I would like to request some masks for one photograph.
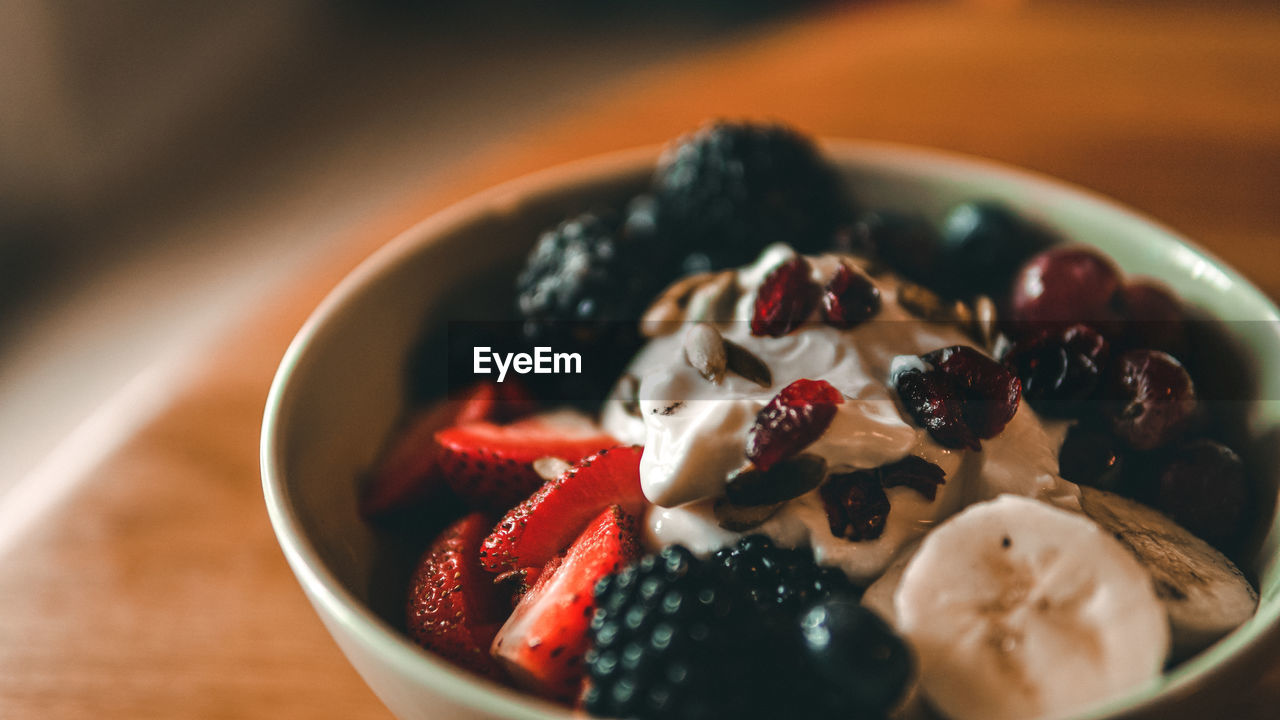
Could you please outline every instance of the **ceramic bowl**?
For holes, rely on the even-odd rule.
[[[621,202],[646,184],[659,150],[650,148],[605,156],[544,171],[491,189],[423,221],[370,257],[334,290],[308,320],[287,351],[271,389],[263,427],[261,457],[266,503],[280,544],[307,597],[347,657],[385,704],[400,718],[566,718],[571,712],[468,674],[415,645],[393,625],[404,595],[387,597],[387,542],[364,524],[356,512],[356,486],[405,409],[409,397],[407,363],[425,328],[461,318],[460,307],[481,318],[491,289],[506,288],[537,234],[571,212]],[[1244,449],[1262,486],[1266,533],[1248,571],[1258,580],[1262,601],[1255,617],[1219,643],[1170,672],[1159,685],[1101,708],[1090,717],[1211,715],[1223,693],[1238,691],[1260,667],[1278,662],[1276,619],[1280,612],[1280,573],[1274,504],[1280,469],[1275,440],[1280,426],[1280,324],[1276,306],[1236,272],[1188,240],[1115,203],[1057,181],[983,161],[906,147],[858,142],[828,142],[823,147],[844,176],[851,191],[865,206],[912,209],[937,219],[953,202],[995,198],[1076,240],[1098,246],[1128,272],[1157,277],[1175,289],[1185,301],[1220,321],[1252,384]]]

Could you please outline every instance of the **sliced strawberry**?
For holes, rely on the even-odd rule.
[[[499,425],[488,422],[476,422],[455,426],[436,433],[435,438],[443,449],[439,460],[441,473],[458,496],[476,506],[505,511],[537,489],[543,481],[532,467],[532,461],[549,455],[573,462],[601,449],[617,445],[617,441],[582,414],[566,411],[532,416],[508,425]]]
[[[442,533],[422,557],[411,581],[406,613],[409,633],[420,645],[469,670],[496,679],[503,678],[501,670],[487,652],[509,606],[502,591],[493,584],[491,575],[483,572],[477,561],[479,544],[489,526],[489,519],[481,513],[473,513],[456,522]]]
[[[566,548],[579,531],[603,509],[610,505],[617,505],[632,516],[640,516],[646,504],[640,483],[639,465],[643,447],[626,446],[604,450],[579,462],[559,477],[544,484],[537,492],[508,512],[483,542],[480,559],[484,567],[495,572],[541,566]]]
[[[550,560],[559,566],[545,568],[537,583],[522,599],[494,639],[491,652],[521,685],[544,696],[569,702],[579,694],[584,674],[583,658],[588,646],[588,631],[594,608],[593,588],[601,578],[620,569],[641,554],[634,519],[615,505],[606,509],[579,535],[563,558]]]
[[[379,460],[363,486],[360,499],[360,513],[367,518],[380,517],[432,498],[447,485],[439,469],[440,448],[435,439],[436,433],[453,425],[498,419],[511,419],[530,412],[534,403],[525,390],[516,383],[479,382],[457,397],[442,401],[412,416]]]
[[[483,381],[477,384],[474,389],[468,392],[472,393],[453,424],[460,425],[474,422],[487,421],[503,423],[512,422],[530,414],[536,410],[536,401],[519,382],[509,380],[502,383]]]

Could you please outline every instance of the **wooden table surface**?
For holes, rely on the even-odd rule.
[[[275,365],[308,312],[349,268],[394,234],[447,203],[502,180],[561,161],[670,138],[711,116],[774,117],[816,134],[894,140],[986,156],[1055,175],[1116,197],[1204,243],[1274,296],[1280,296],[1280,264],[1273,248],[1280,236],[1280,18],[1272,3],[1221,6],[1213,13],[1185,5],[1089,6],[992,2],[973,4],[838,4],[753,29],[689,61],[648,69],[598,96],[585,97],[554,123],[480,146],[466,167],[430,169],[453,174],[449,192],[428,195],[406,187],[396,213],[381,218],[334,257],[317,258],[311,270],[209,350],[164,397],[162,410],[99,462],[46,480],[70,490],[29,525],[0,563],[0,718],[290,717],[383,718],[387,713],[344,660],[308,606],[275,544],[261,499],[257,447],[263,404]],[[1268,717],[1280,696],[1279,656],[1256,685],[1240,689],[1239,717]]]

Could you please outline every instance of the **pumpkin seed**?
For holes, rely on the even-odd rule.
[[[733,505],[754,507],[783,502],[799,496],[817,487],[826,476],[826,462],[822,457],[810,454],[801,454],[776,463],[766,472],[753,465],[749,465],[731,475],[726,483],[726,497]]]

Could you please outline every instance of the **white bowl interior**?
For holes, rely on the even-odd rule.
[[[398,589],[411,557],[393,541],[370,530],[356,512],[356,486],[405,409],[409,383],[408,360],[425,329],[449,320],[484,319],[510,296],[491,288],[506,287],[537,233],[569,214],[593,207],[616,205],[644,185],[657,152],[648,148],[558,168],[495,188],[423,222],[377,253],[338,287],[307,323],[288,352],[273,386],[264,424],[263,471],[269,511],[288,560],[327,626],[375,691],[400,717],[565,717],[567,712],[472,677],[418,649],[379,616],[394,616],[403,601]],[[937,219],[956,201],[996,198],[1076,240],[1099,246],[1129,272],[1158,277],[1210,316],[1225,320],[1228,337],[1252,363],[1241,370],[1255,383],[1247,426],[1249,464],[1264,486],[1268,532],[1253,570],[1264,600],[1257,617],[1224,641],[1170,673],[1162,685],[1107,710],[1153,709],[1185,698],[1210,675],[1244,664],[1280,611],[1280,574],[1273,506],[1280,469],[1275,441],[1280,425],[1280,373],[1260,371],[1280,363],[1280,326],[1274,306],[1245,280],[1178,236],[1101,198],[1042,178],[979,161],[880,144],[830,143],[826,149],[841,168],[852,192],[865,206],[917,210]]]

